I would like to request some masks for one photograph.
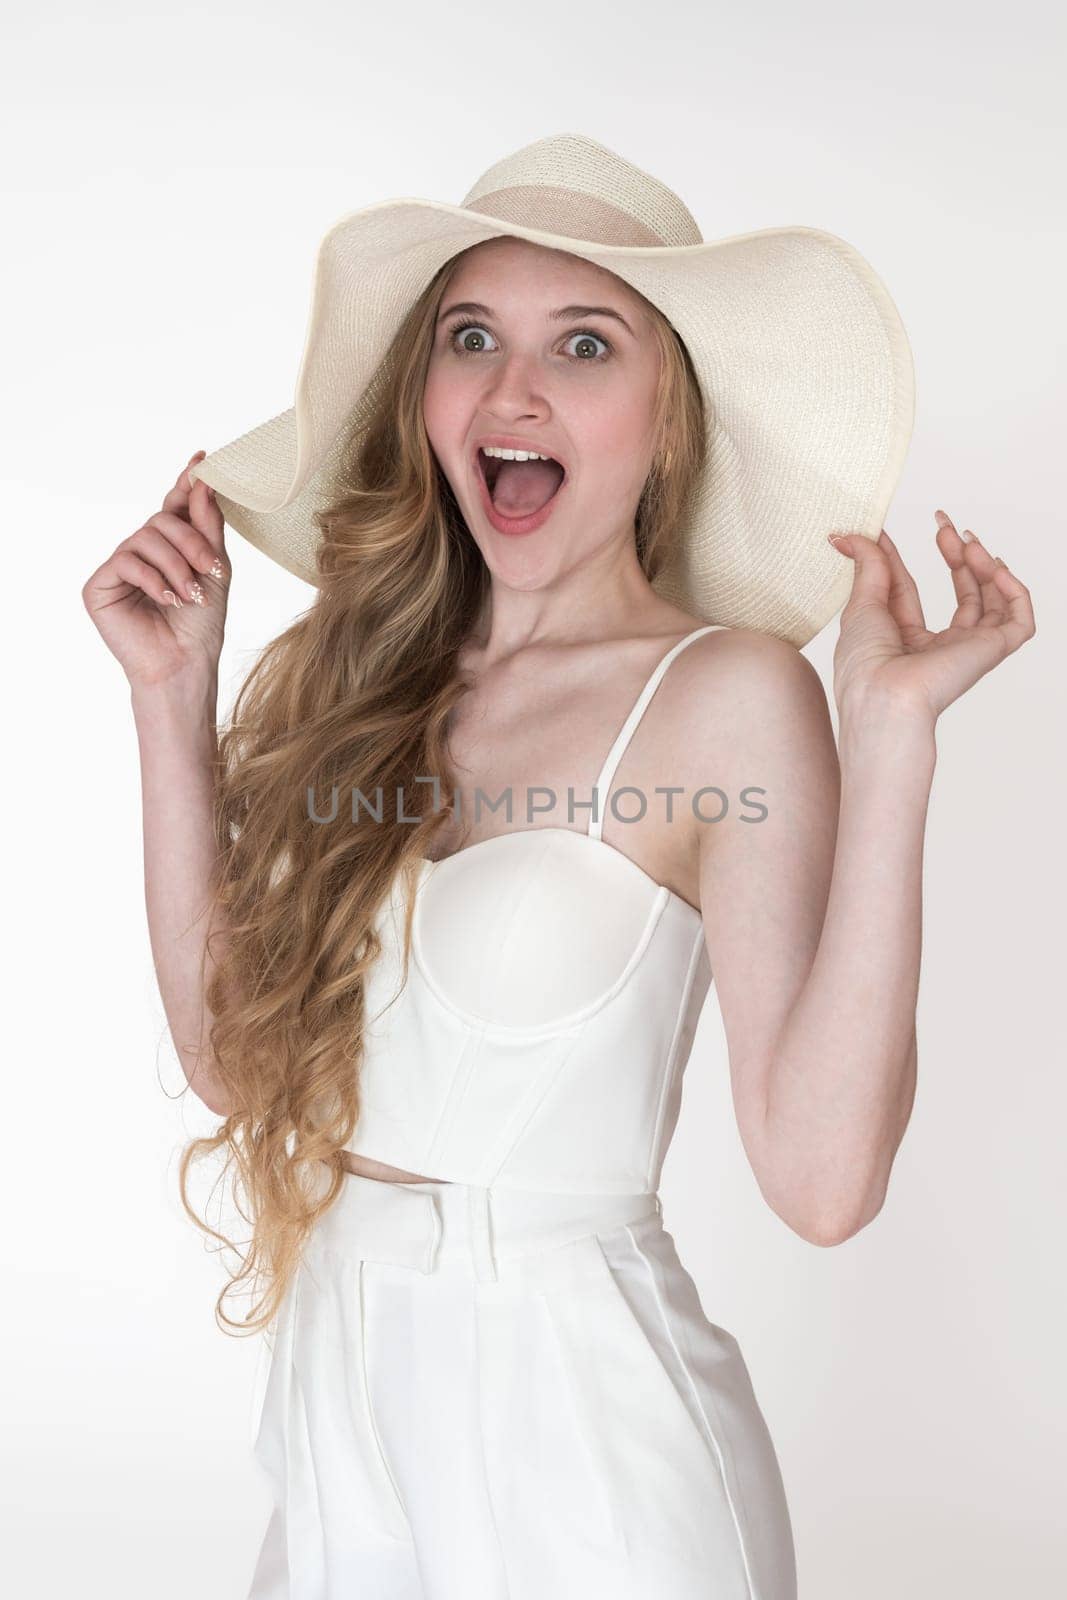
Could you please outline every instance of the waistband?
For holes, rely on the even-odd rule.
[[[663,1213],[658,1192],[576,1195],[502,1189],[451,1182],[393,1183],[347,1172],[343,1190],[316,1226],[315,1235],[326,1248],[354,1259],[403,1265],[427,1275],[446,1262],[467,1261],[479,1281],[497,1281],[500,1267],[564,1246],[588,1236]]]

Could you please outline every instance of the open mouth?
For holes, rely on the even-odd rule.
[[[554,459],[518,461],[488,456],[479,448],[477,452],[478,469],[482,475],[495,510],[505,518],[518,519],[530,516],[544,508],[559,490],[566,477],[565,468]]]

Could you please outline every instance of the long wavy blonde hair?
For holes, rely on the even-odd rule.
[[[213,1019],[206,1049],[230,1110],[215,1134],[190,1140],[180,1156],[179,1187],[184,1210],[204,1233],[240,1254],[238,1243],[196,1214],[188,1190],[190,1163],[225,1150],[236,1209],[253,1230],[239,1265],[219,1294],[214,1314],[222,1329],[253,1334],[271,1323],[299,1264],[304,1240],[341,1191],[347,1175],[340,1156],[359,1120],[365,977],[381,950],[375,917],[399,872],[409,884],[455,799],[445,751],[448,716],[469,685],[457,664],[460,650],[483,613],[489,587],[487,568],[431,448],[423,421],[423,393],[442,296],[468,249],[444,264],[406,315],[373,382],[378,397],[353,440],[344,497],[319,514],[318,593],[310,609],[264,650],[236,697],[229,724],[219,732],[215,798],[216,860],[207,946],[214,968],[203,992]],[[650,582],[667,560],[706,448],[704,404],[688,352],[667,318],[641,296],[662,355],[654,418],[655,456],[635,512],[636,549]],[[335,789],[340,795],[401,795],[413,823],[366,817],[324,827],[312,819]],[[254,1309],[237,1322],[223,1309],[226,1295],[248,1282],[264,1290]],[[409,891],[405,925],[405,961],[409,953],[413,899]]]

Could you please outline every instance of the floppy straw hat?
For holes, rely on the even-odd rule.
[[[310,318],[292,407],[206,456],[190,473],[212,486],[227,524],[288,570],[314,585],[319,532],[310,518],[351,486],[346,470],[378,387],[373,381],[407,310],[443,263],[474,244],[505,234],[577,255],[618,275],[661,310],[685,343],[703,391],[707,426],[706,464],[689,502],[676,557],[652,582],[658,594],[706,621],[774,633],[801,647],[817,634],[848,599],[855,567],[826,541],[828,532],[855,532],[877,539],[903,465],[914,419],[914,373],[909,343],[896,306],[866,260],[843,239],[813,227],[784,226],[704,242],[692,214],[671,190],[591,137],[567,133],[538,140],[489,167],[459,205],[417,198],[385,200],[345,215],[326,232],[317,251]]]

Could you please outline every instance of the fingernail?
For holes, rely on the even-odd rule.
[[[935,519],[940,527],[943,527],[950,524],[950,520],[942,510],[935,510]]]
[[[163,596],[164,600],[179,608],[183,607],[183,603],[171,590],[163,590]]]
[[[832,534],[828,534],[827,539],[839,552],[846,553],[840,541],[847,536]]]
[[[211,567],[209,575],[216,579],[221,581],[224,576],[224,570],[220,559],[216,557],[213,566]]]
[[[188,585],[188,591],[191,599],[198,605],[205,605],[202,587],[199,583],[194,581]]]
[[[960,531],[959,536],[964,543],[975,542],[975,537],[970,530],[965,529]]]

